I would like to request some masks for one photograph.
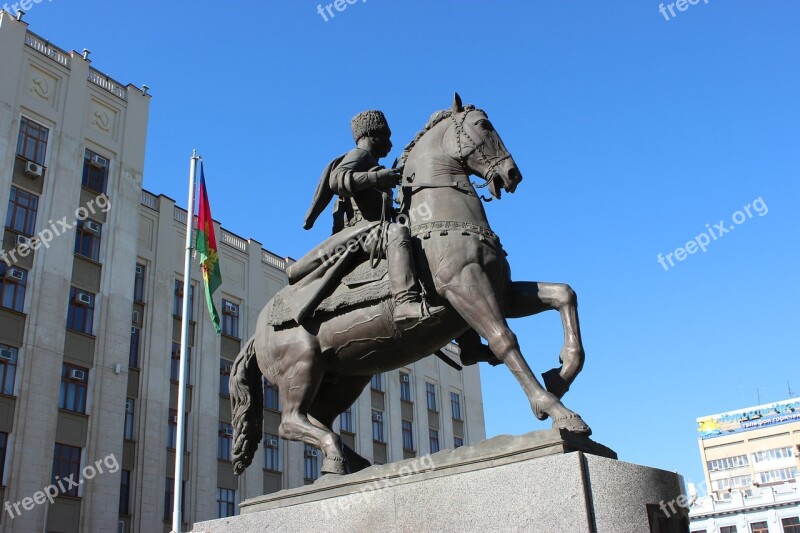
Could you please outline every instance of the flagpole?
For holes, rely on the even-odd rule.
[[[194,149],[190,164],[188,208],[186,236],[186,250],[184,268],[182,314],[182,326],[180,342],[179,381],[177,415],[177,429],[174,483],[173,516],[172,533],[180,533],[182,525],[181,508],[181,503],[183,499],[183,470],[185,431],[185,417],[186,353],[188,341],[189,321],[189,298],[191,282],[191,265],[194,242],[193,235],[197,162],[200,158]]]

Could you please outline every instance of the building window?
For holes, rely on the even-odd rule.
[[[108,160],[93,151],[86,149],[84,159],[82,181],[82,186],[95,192],[101,194],[106,192],[106,186],[108,171]]]
[[[176,410],[171,409],[169,410],[168,431],[168,437],[167,448],[172,450],[176,449],[177,435],[177,428],[178,418]]]
[[[139,367],[138,363],[140,347],[140,329],[136,327],[131,327],[131,335],[129,357],[129,367],[133,368],[137,368]]]
[[[748,465],[748,459],[746,455],[736,456],[712,460],[707,462],[708,470],[711,471],[719,471],[742,467]]]
[[[131,398],[127,398],[126,403],[125,417],[124,430],[124,439],[129,440],[133,440],[134,436],[134,421],[135,399]]]
[[[267,379],[263,377],[264,397],[264,408],[273,411],[280,411],[280,403],[278,386],[272,383]]]
[[[438,411],[437,407],[436,394],[436,388],[435,384],[426,381],[426,390],[427,406],[428,410],[436,412]]]
[[[459,393],[454,392],[450,392],[452,418],[455,420],[463,420],[462,416],[461,407],[461,397]]]
[[[182,317],[183,295],[183,281],[176,279],[174,288],[173,311],[173,315],[177,317]],[[190,284],[188,308],[188,318],[191,322],[193,320],[194,294],[194,286]]]
[[[44,165],[46,148],[48,139],[48,129],[45,127],[23,116],[21,120],[16,154],[28,160],[32,161],[40,165]]]
[[[720,529],[720,533],[737,533],[737,529],[735,525],[733,526],[721,526]]]
[[[165,491],[164,520],[171,522],[174,508],[174,499],[175,495],[174,490],[174,478],[167,478],[166,481]],[[187,495],[186,488],[186,483],[184,480],[182,484],[181,519],[182,523],[187,523],[186,508],[185,504]]]
[[[782,521],[783,533],[800,533],[800,517],[789,517],[787,518],[783,518]]]
[[[352,406],[340,414],[340,431],[352,434],[354,433],[353,425]]]
[[[463,437],[458,436],[454,436],[454,449],[456,449],[464,445],[464,442]]]
[[[410,375],[407,373],[401,372],[399,373],[400,385],[400,397],[402,401],[413,402],[411,388],[410,379]]]
[[[52,474],[52,485],[59,486],[58,481],[63,480],[61,485],[64,489],[61,494],[78,497],[78,487],[68,483],[65,481],[71,479],[76,484],[80,478],[81,448],[58,443],[55,444]]]
[[[230,462],[231,460],[232,443],[233,435],[233,426],[229,423],[223,422],[219,422],[218,428],[218,442],[217,459]]]
[[[794,455],[792,447],[785,447],[781,448],[778,448],[761,451],[752,454],[754,462],[757,463],[776,460],[793,457]]]
[[[736,488],[747,487],[753,483],[750,475],[743,475],[741,476],[735,476],[714,481],[713,483],[715,491],[721,491],[727,489],[732,489]]]
[[[8,433],[4,432],[0,432],[0,486],[2,486],[2,481],[4,478],[4,469],[7,449],[8,443]]]
[[[99,261],[102,226],[100,223],[88,219],[82,221],[78,219],[76,227],[76,235],[74,253],[81,256],[85,257],[94,261]]]
[[[235,514],[235,495],[236,491],[231,489],[226,489],[217,487],[217,514],[218,518],[224,518],[236,515]]]
[[[38,207],[38,196],[13,186],[11,188],[6,221],[6,227],[19,233],[31,237],[34,233]]]
[[[414,451],[413,430],[413,425],[411,421],[406,420],[402,420],[402,429],[403,449],[409,451]]]
[[[429,439],[430,453],[434,453],[439,451],[440,449],[439,437],[439,433],[437,429],[429,428]]]
[[[15,377],[17,364],[18,354],[17,348],[11,347],[6,345],[0,344],[0,394],[13,395],[14,391]],[[2,481],[2,477],[0,477],[0,484]]]
[[[82,414],[86,414],[86,405],[88,386],[88,369],[67,363],[63,363],[62,368],[58,408],[64,410]]]
[[[785,468],[758,473],[760,483],[777,483],[796,480],[795,479],[798,475],[798,470],[796,466],[791,468]]]
[[[374,374],[371,379],[371,389],[377,391],[382,392],[384,391],[383,384],[383,374]]]
[[[311,445],[305,444],[304,449],[304,479],[306,480],[313,481],[319,477],[319,450]]]
[[[27,278],[28,271],[15,267],[10,267],[0,260],[0,306],[22,313],[24,304]]]
[[[121,470],[120,500],[119,501],[119,514],[124,516],[129,515],[130,479],[130,470]]]
[[[239,338],[239,306],[222,298],[223,318],[222,333],[230,337]]]
[[[233,363],[232,361],[220,358],[220,371],[219,390],[219,394],[225,397],[230,397],[229,384],[229,380]]]
[[[766,521],[761,521],[759,522],[755,522],[750,524],[750,533],[769,533],[768,525]]]
[[[372,409],[372,424],[373,440],[378,442],[385,443],[384,433],[384,429],[383,412],[378,410]]]
[[[170,380],[177,382],[179,381],[180,364],[180,358],[181,344],[173,342],[172,345],[170,367]],[[186,380],[186,384],[191,384],[191,377],[190,373],[191,367],[191,347],[187,347],[186,354],[186,372],[185,376]]]
[[[277,435],[267,434],[265,432],[263,445],[264,449],[264,469],[276,472],[281,472],[280,461],[280,440]]]
[[[69,304],[67,322],[67,328],[88,335],[92,335],[93,329],[93,315],[95,303],[95,296],[94,294],[71,287],[70,292]]]
[[[145,265],[137,263],[135,269],[134,294],[134,301],[139,303],[143,302],[144,289],[145,271]]]

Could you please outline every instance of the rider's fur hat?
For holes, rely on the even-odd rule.
[[[377,134],[383,134],[387,136],[391,134],[387,121],[383,113],[377,110],[368,110],[360,113],[351,119],[351,125],[354,141],[357,142],[360,138]]]

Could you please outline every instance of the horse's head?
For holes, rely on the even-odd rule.
[[[497,132],[489,120],[485,112],[470,105],[463,107],[461,99],[456,92],[451,111],[451,127],[444,138],[449,154],[460,162],[461,166],[469,173],[480,177],[487,181],[491,194],[499,199],[503,189],[510,193],[514,192],[522,177],[521,173]]]

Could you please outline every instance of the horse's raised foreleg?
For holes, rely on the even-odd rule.
[[[583,366],[585,358],[577,309],[577,296],[569,285],[558,283],[534,282],[512,282],[508,294],[508,303],[506,307],[506,317],[511,318],[530,316],[548,310],[554,309],[559,311],[564,333],[564,341],[559,358],[562,365],[543,374],[545,385],[548,391],[560,398],[566,393]]]
[[[541,420],[549,416],[553,419],[554,427],[567,429],[574,432],[590,433],[590,429],[577,414],[565,407],[556,396],[546,391],[536,379],[522,354],[516,337],[509,327],[492,285],[487,275],[479,264],[473,263],[466,266],[449,279],[441,279],[443,295],[468,324],[487,340],[492,351],[511,371],[522,387],[530,401],[535,416]]]
[[[309,411],[314,403],[325,373],[325,365],[317,350],[311,347],[300,348],[296,344],[291,348],[295,352],[292,363],[283,370],[277,381],[282,409],[282,413],[279,434],[284,439],[298,441],[317,447],[324,453],[325,457],[322,468],[323,473],[345,474],[344,459],[338,436],[325,426],[313,424],[309,418]]]

